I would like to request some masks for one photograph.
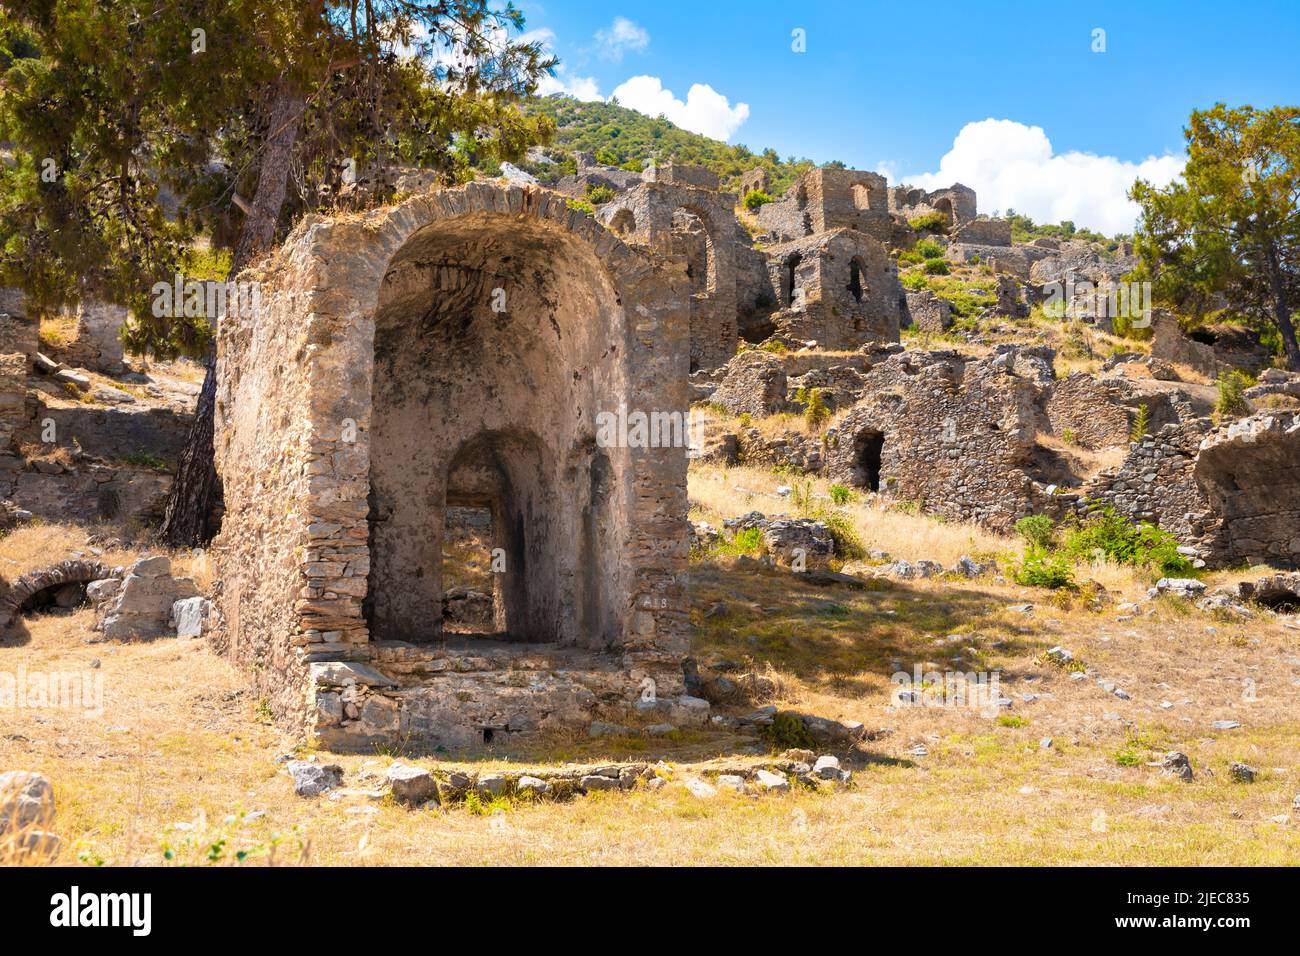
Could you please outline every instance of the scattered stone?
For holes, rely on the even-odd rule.
[[[386,776],[394,799],[401,803],[411,805],[423,805],[431,801],[439,803],[438,785],[431,773],[425,769],[400,763],[394,763],[387,769]]]
[[[677,728],[672,723],[659,723],[650,725],[645,728],[645,733],[650,736],[661,737],[670,735],[676,732]]]
[[[1242,726],[1239,722],[1230,720],[1217,720],[1212,723],[1211,727],[1216,730],[1226,730],[1237,729]]]
[[[1167,753],[1161,764],[1162,772],[1167,775],[1176,777],[1185,781],[1191,781],[1194,777],[1193,769],[1187,755],[1180,752],[1172,751]]]
[[[699,798],[705,799],[714,797],[717,793],[717,789],[712,785],[704,781],[697,778],[689,778],[683,782],[685,787],[691,794]]]
[[[717,777],[716,783],[719,788],[732,790],[736,792],[744,793],[744,781],[743,777],[733,774],[722,774]]]
[[[585,791],[612,790],[620,789],[620,781],[615,777],[608,777],[595,774],[591,774],[582,776],[579,781],[579,787]]]
[[[553,789],[551,783],[536,777],[526,775],[520,777],[516,783],[516,793],[521,796],[543,797],[551,795]]]
[[[1055,646],[1047,651],[1045,656],[1050,660],[1059,664],[1067,664],[1074,661],[1074,656],[1072,652],[1061,646]]]
[[[343,768],[335,764],[322,764],[299,760],[290,760],[285,767],[293,780],[295,793],[302,797],[315,797],[340,787],[343,782]]]
[[[481,774],[476,781],[475,790],[481,796],[493,797],[505,795],[509,788],[509,783],[506,777],[500,773]]]
[[[1170,594],[1175,596],[1189,599],[1198,597],[1206,591],[1205,583],[1195,579],[1181,578],[1161,578],[1156,584],[1156,591],[1161,594]]]
[[[1235,782],[1244,783],[1254,783],[1257,776],[1257,771],[1253,768],[1241,762],[1232,762],[1229,767],[1229,771],[1230,775]]]
[[[757,785],[764,791],[782,793],[790,792],[790,785],[788,779],[783,775],[759,768],[755,776]]]

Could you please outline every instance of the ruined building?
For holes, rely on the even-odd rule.
[[[687,297],[678,277],[548,191],[476,182],[349,218],[308,217],[260,272],[263,314],[258,323],[220,327],[216,449],[228,512],[216,543],[218,646],[253,670],[276,711],[335,748],[406,739],[433,745],[470,746],[641,705],[667,707],[682,690],[682,659],[686,650],[686,456],[683,447],[603,446],[597,439],[597,415],[625,408],[685,413],[688,355]],[[442,629],[444,542],[448,509],[480,510],[494,549],[493,635],[448,637]]]

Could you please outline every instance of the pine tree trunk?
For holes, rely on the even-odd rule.
[[[1270,289],[1274,304],[1274,316],[1283,342],[1287,367],[1293,371],[1300,371],[1300,346],[1297,342],[1296,333],[1288,304],[1276,246],[1270,243],[1266,258]]]
[[[219,483],[214,460],[214,420],[216,385],[216,358],[214,350],[207,356],[205,377],[198,399],[194,419],[184,447],[164,513],[158,536],[166,543],[176,547],[193,546],[207,540],[215,530],[209,527],[209,517],[216,499]],[[234,254],[228,280],[233,282],[240,271],[271,245],[286,191],[293,147],[301,127],[304,105],[301,95],[286,87],[279,92],[272,104],[267,138],[263,147],[255,196]]]

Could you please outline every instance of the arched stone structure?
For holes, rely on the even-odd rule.
[[[358,217],[306,219],[272,260],[244,277],[262,282],[263,315],[257,323],[219,329],[217,454],[228,512],[214,549],[220,580],[218,646],[257,670],[276,711],[314,730],[328,745],[351,746],[397,736],[461,746],[564,718],[589,720],[596,701],[586,676],[599,670],[604,693],[616,687],[630,703],[649,677],[661,693],[679,692],[687,623],[683,579],[686,550],[685,449],[601,444],[600,417],[637,412],[687,413],[687,325],[684,282],[552,193],[542,189],[477,183],[430,193]],[[478,641],[466,660],[498,662],[487,674],[466,678],[440,629],[442,513],[460,502],[491,508],[505,560],[502,594],[509,641]],[[499,672],[551,654],[553,691],[522,696]],[[364,705],[336,706],[342,664],[369,663]]]
[[[40,592],[72,583],[81,584],[118,576],[112,569],[96,561],[70,559],[23,575],[5,590],[0,599],[0,628],[7,627],[20,615],[25,605]]]
[[[690,371],[724,366],[735,354],[739,342],[736,251],[740,228],[733,211],[734,196],[699,187],[658,181],[644,183],[601,207],[597,217],[617,232],[631,224],[631,229],[619,235],[662,256],[686,257],[686,266],[698,281],[692,262],[692,245],[702,240],[707,260],[707,280],[700,284],[693,283],[690,299]],[[683,212],[699,223],[699,229],[683,225]]]

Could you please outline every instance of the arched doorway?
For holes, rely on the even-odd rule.
[[[458,629],[515,641],[604,646],[616,640],[623,609],[616,597],[624,570],[627,495],[618,475],[628,466],[627,449],[595,447],[595,417],[620,390],[623,373],[617,361],[625,322],[619,298],[591,247],[550,224],[483,213],[432,225],[413,234],[389,261],[375,313],[369,513],[370,575],[364,611],[373,639],[421,642],[443,639],[444,576],[460,587],[447,562],[465,560],[490,569],[476,587],[490,588],[489,626]],[[486,527],[476,546],[490,553],[459,554],[448,542],[465,523]]]

